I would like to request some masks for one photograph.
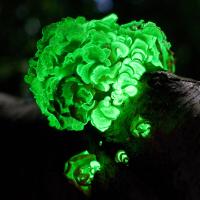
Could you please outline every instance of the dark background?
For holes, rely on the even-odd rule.
[[[37,0],[33,1],[11,0],[0,2],[0,37],[1,43],[0,48],[1,52],[0,57],[0,90],[17,95],[18,96],[24,95],[25,91],[23,77],[27,69],[27,60],[34,55],[36,48],[36,42],[41,36],[41,31],[42,27],[53,22],[59,21],[61,18],[69,16],[74,17],[81,15],[86,17],[87,19],[100,18],[106,15],[106,14],[114,12],[119,16],[119,23],[124,23],[135,20],[143,19],[147,21],[152,21],[162,28],[172,45],[172,50],[174,51],[176,59],[177,74],[197,79],[199,79],[200,73],[199,61],[200,49],[200,0],[161,0],[102,0],[76,0],[72,1],[66,0]]]
[[[36,42],[41,36],[41,29],[46,25],[60,20],[61,18],[69,16],[73,17],[84,16],[88,19],[100,18],[110,13],[116,13],[119,18],[118,23],[125,23],[134,20],[144,19],[146,21],[154,21],[166,33],[168,40],[172,45],[172,50],[175,54],[176,62],[176,74],[200,80],[200,69],[199,65],[200,51],[200,0],[111,0],[39,0],[30,1],[15,0],[0,1],[0,91],[30,100],[31,96],[23,80],[24,75],[28,67],[27,62],[29,58],[33,56],[36,50]],[[6,165],[12,168],[6,175],[11,194],[15,195],[16,199],[70,199],[83,198],[73,186],[69,185],[63,175],[63,165],[66,159],[71,155],[82,150],[87,146],[87,142],[76,135],[70,136],[73,142],[69,141],[63,133],[59,133],[53,129],[49,128],[45,125],[38,123],[26,125],[22,124],[12,124],[1,121],[0,124],[1,129],[0,133],[6,137],[1,138],[4,145],[3,150],[3,154],[7,158]],[[169,197],[173,196],[173,191],[169,192]]]

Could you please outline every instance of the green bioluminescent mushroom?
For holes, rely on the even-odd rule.
[[[114,122],[123,112],[123,105],[125,102],[135,98],[141,92],[143,87],[140,81],[141,76],[146,72],[158,70],[163,70],[174,71],[175,69],[173,56],[170,50],[170,45],[161,29],[151,22],[135,21],[122,25],[117,24],[117,15],[112,14],[102,19],[88,21],[83,17],[78,17],[75,19],[68,17],[59,22],[51,24],[43,29],[43,37],[37,42],[37,51],[34,58],[29,61],[29,68],[28,73],[25,77],[25,81],[30,85],[30,89],[34,95],[35,99],[43,114],[48,118],[50,125],[61,130],[73,130],[78,131],[83,130],[85,125],[89,122],[100,131],[104,132],[110,128]],[[145,125],[141,125],[138,129],[146,129],[151,130]],[[144,138],[149,132],[145,131]],[[137,133],[132,130],[133,134],[137,135]]]
[[[145,73],[160,70],[174,72],[175,68],[173,55],[170,50],[171,44],[167,42],[165,34],[153,22],[135,21],[121,25],[117,23],[118,15],[112,14],[102,19],[88,21],[83,17],[78,17],[75,19],[68,17],[59,22],[51,24],[43,29],[43,37],[37,42],[37,51],[34,57],[29,62],[29,68],[25,80],[29,85],[38,105],[42,112],[48,119],[51,126],[61,130],[68,130],[79,131],[83,130],[85,125],[89,122],[100,131],[105,133],[105,138],[109,141],[109,130],[117,126],[118,135],[114,130],[114,137],[121,141],[125,133],[121,126],[123,126],[125,121],[129,121],[126,125],[130,134],[124,138],[128,139],[132,136],[135,138],[148,138],[151,134],[151,123],[139,113],[136,114],[132,113],[127,119],[127,112],[134,110],[138,106],[137,97],[141,95],[145,89],[144,83],[142,83],[141,78]],[[65,172],[67,179],[86,194],[90,193],[91,185],[95,173],[101,169],[105,168],[104,163],[100,163],[96,160],[96,156],[85,151],[72,157],[66,163],[65,168]],[[118,150],[115,156],[115,162],[119,164],[124,164],[128,166],[129,158],[124,150]],[[102,149],[102,140],[99,145]]]
[[[92,181],[93,181],[95,173],[99,171],[100,171],[101,166],[99,162],[96,160],[96,156],[94,154],[90,154],[87,150],[71,157],[65,164],[65,168],[64,171],[66,176],[70,182],[87,195],[91,194],[90,193]]]
[[[117,151],[117,152],[115,156],[115,162],[118,163],[128,164],[129,160],[129,159],[125,151],[124,150],[121,150]]]

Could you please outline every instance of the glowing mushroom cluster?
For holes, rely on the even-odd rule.
[[[37,51],[34,58],[30,59],[28,73],[25,78],[43,114],[48,117],[51,126],[61,130],[83,130],[85,125],[89,122],[99,130],[103,132],[107,130],[123,111],[123,105],[128,99],[133,98],[137,95],[139,88],[141,76],[146,72],[157,70],[165,70],[174,71],[174,66],[173,57],[170,50],[170,44],[167,42],[165,34],[153,22],[135,21],[122,25],[118,25],[116,14],[112,14],[102,19],[88,21],[81,16],[75,19],[68,17],[59,22],[51,24],[43,29],[43,37],[37,42]]]

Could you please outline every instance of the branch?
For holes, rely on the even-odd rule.
[[[43,124],[44,123],[44,119],[43,119],[39,110],[36,104],[31,102],[28,102],[23,99],[9,95],[8,94],[0,93],[0,114],[1,126],[5,124],[2,122],[6,122],[12,125],[19,123],[25,124],[39,122],[40,120]]]
[[[137,154],[130,153],[130,164],[128,168],[121,166],[118,169],[119,174],[109,182],[108,187],[104,187],[102,182],[95,179],[93,196],[95,200],[103,198],[107,195],[109,197],[117,196],[118,198],[131,199],[168,199],[175,196],[178,200],[183,197],[192,200],[198,199],[200,191],[200,175],[199,171],[200,167],[200,130],[199,126],[200,122],[200,82],[194,80],[181,77],[165,72],[155,72],[144,76],[142,81],[146,84],[146,89],[138,102],[140,103],[137,112],[145,116],[152,122],[153,128],[153,135],[151,139],[143,141],[143,150]],[[9,125],[16,124],[28,125],[33,122],[44,124],[43,131],[44,127],[48,128],[47,122],[42,118],[39,110],[34,103],[28,103],[21,99],[4,94],[0,94],[0,113],[1,123],[3,126],[3,121],[8,121]],[[80,145],[75,145],[77,148],[82,146],[82,140],[80,140]],[[128,149],[131,149],[134,143],[130,143]],[[64,139],[68,141],[69,135]],[[71,140],[67,143],[74,143]],[[94,128],[88,130],[94,131]],[[41,136],[38,134],[38,138]]]
[[[111,196],[107,198],[113,198],[113,193],[117,198],[132,199],[167,199],[175,197],[179,198],[198,199],[200,195],[200,175],[199,171],[200,167],[200,127],[200,82],[198,81],[177,76],[173,74],[165,72],[157,72],[144,75],[143,81],[146,85],[146,89],[138,101],[138,107],[137,112],[146,118],[152,123],[153,131],[152,138],[145,140],[142,139],[141,151],[136,152],[132,149],[137,141],[133,140],[122,145],[127,151],[130,156],[130,163],[128,168],[119,166],[119,174],[107,184],[109,188],[100,192],[95,191],[95,199],[103,198],[105,194]],[[96,190],[103,187],[97,181]]]

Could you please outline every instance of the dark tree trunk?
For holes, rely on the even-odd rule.
[[[146,90],[139,100],[140,103],[138,111],[152,122],[153,132],[152,138],[146,140],[142,140],[142,150],[136,154],[131,152],[131,143],[127,144],[127,150],[130,155],[130,163],[128,167],[124,166],[117,166],[117,175],[113,178],[109,180],[99,181],[100,177],[94,182],[94,189],[92,198],[96,199],[105,198],[130,199],[160,199],[165,200],[169,199],[196,200],[200,200],[200,101],[200,82],[194,80],[188,79],[164,72],[155,72],[144,76],[142,81],[147,84]],[[22,100],[2,94],[0,96],[0,108],[1,128],[7,135],[5,143],[11,152],[7,156],[11,161],[15,160],[15,174],[9,180],[14,182],[17,189],[17,194],[23,199],[30,199],[30,194],[32,199],[77,199],[84,198],[77,190],[68,184],[62,172],[64,163],[72,155],[78,153],[86,148],[91,148],[84,134],[80,133],[60,133],[54,129],[48,127],[48,123],[41,115],[36,105],[31,103],[26,103]]]

